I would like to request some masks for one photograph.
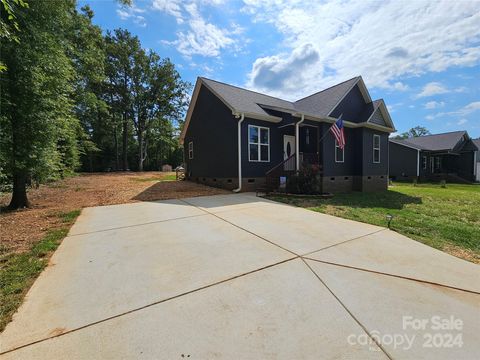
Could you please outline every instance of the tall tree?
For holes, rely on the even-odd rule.
[[[66,31],[69,27],[75,8],[74,1],[63,0],[45,2],[35,1],[31,2],[29,8],[17,12],[17,18],[23,29],[19,35],[19,43],[13,42],[2,44],[1,61],[6,64],[8,71],[2,74],[2,87],[0,117],[2,132],[1,151],[6,161],[6,172],[13,182],[13,190],[10,208],[17,208],[29,206],[26,190],[27,183],[32,180],[39,181],[72,172],[78,164],[78,152],[76,138],[79,125],[77,120],[73,115],[73,105],[72,100],[74,69],[65,49],[67,41]]]
[[[17,15],[18,11],[22,8],[28,8],[28,2],[23,0],[0,0],[0,41],[12,41],[19,42],[17,34],[20,30],[20,26],[18,22]],[[2,62],[0,62],[0,73],[6,70],[6,65]]]
[[[138,170],[143,172],[144,166],[144,162],[147,156],[148,140],[148,135],[153,126],[161,124],[159,119],[165,119],[174,120],[181,115],[186,105],[185,98],[185,94],[189,87],[189,84],[181,80],[180,76],[169,59],[161,59],[155,52],[151,51],[147,55],[142,49],[134,57],[134,62],[132,84],[132,107],[133,119],[138,145]]]
[[[113,34],[108,32],[106,38],[107,62],[107,79],[116,99],[112,99],[113,103],[110,105],[115,106],[114,111],[118,111],[122,118],[122,166],[123,170],[128,170],[128,154],[129,126],[132,120],[132,116],[131,112],[132,106],[132,99],[131,95],[132,85],[132,71],[135,62],[134,58],[138,53],[142,51],[138,37],[132,35],[128,30],[120,29],[116,29]]]
[[[396,136],[395,138],[400,139],[404,139],[422,136],[429,135],[431,134],[429,130],[426,128],[421,126],[417,126],[413,128],[412,128],[408,131]]]

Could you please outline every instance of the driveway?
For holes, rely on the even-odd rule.
[[[32,286],[23,304],[0,338],[3,359],[92,359],[96,358],[193,359],[329,359],[336,358],[475,359],[480,352],[480,267],[431,248],[383,228],[334,217],[261,199],[249,194],[235,194],[86,208],[52,258],[50,265]]]

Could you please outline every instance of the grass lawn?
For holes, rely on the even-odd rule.
[[[349,219],[386,227],[386,214],[392,214],[394,218],[391,224],[392,229],[411,238],[456,256],[480,264],[480,185],[447,184],[446,189],[437,184],[420,184],[415,187],[411,184],[401,183],[395,183],[388,191],[381,193],[363,193],[357,192],[345,194],[337,194],[332,198],[327,199],[295,198],[279,195],[268,196],[269,199],[307,208],[311,210]]]
[[[60,213],[57,215],[64,225],[62,227],[50,230],[46,234],[41,240],[33,245],[30,250],[22,253],[16,253],[4,254],[2,249],[0,249],[0,331],[2,331],[11,318],[13,314],[21,303],[26,293],[36,278],[47,265],[50,257],[67,234],[69,229],[80,213],[80,210],[76,210],[66,213]]]

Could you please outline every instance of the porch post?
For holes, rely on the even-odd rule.
[[[301,119],[300,121],[296,123],[296,133],[295,138],[296,144],[296,149],[295,153],[296,157],[296,171],[299,171],[300,166],[299,147],[299,125],[304,122],[304,114],[301,114]]]

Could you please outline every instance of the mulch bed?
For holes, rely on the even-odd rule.
[[[14,211],[0,210],[0,255],[23,252],[27,250],[44,236],[47,231],[64,226],[60,214],[87,207],[127,203],[142,201],[149,201],[231,193],[225,190],[206,186],[186,181],[161,181],[166,176],[172,173],[150,172],[137,173],[125,172],[118,172],[114,173],[104,173],[82,174],[33,189],[28,192],[31,208]],[[0,196],[0,207],[7,206],[10,200],[10,195]]]

